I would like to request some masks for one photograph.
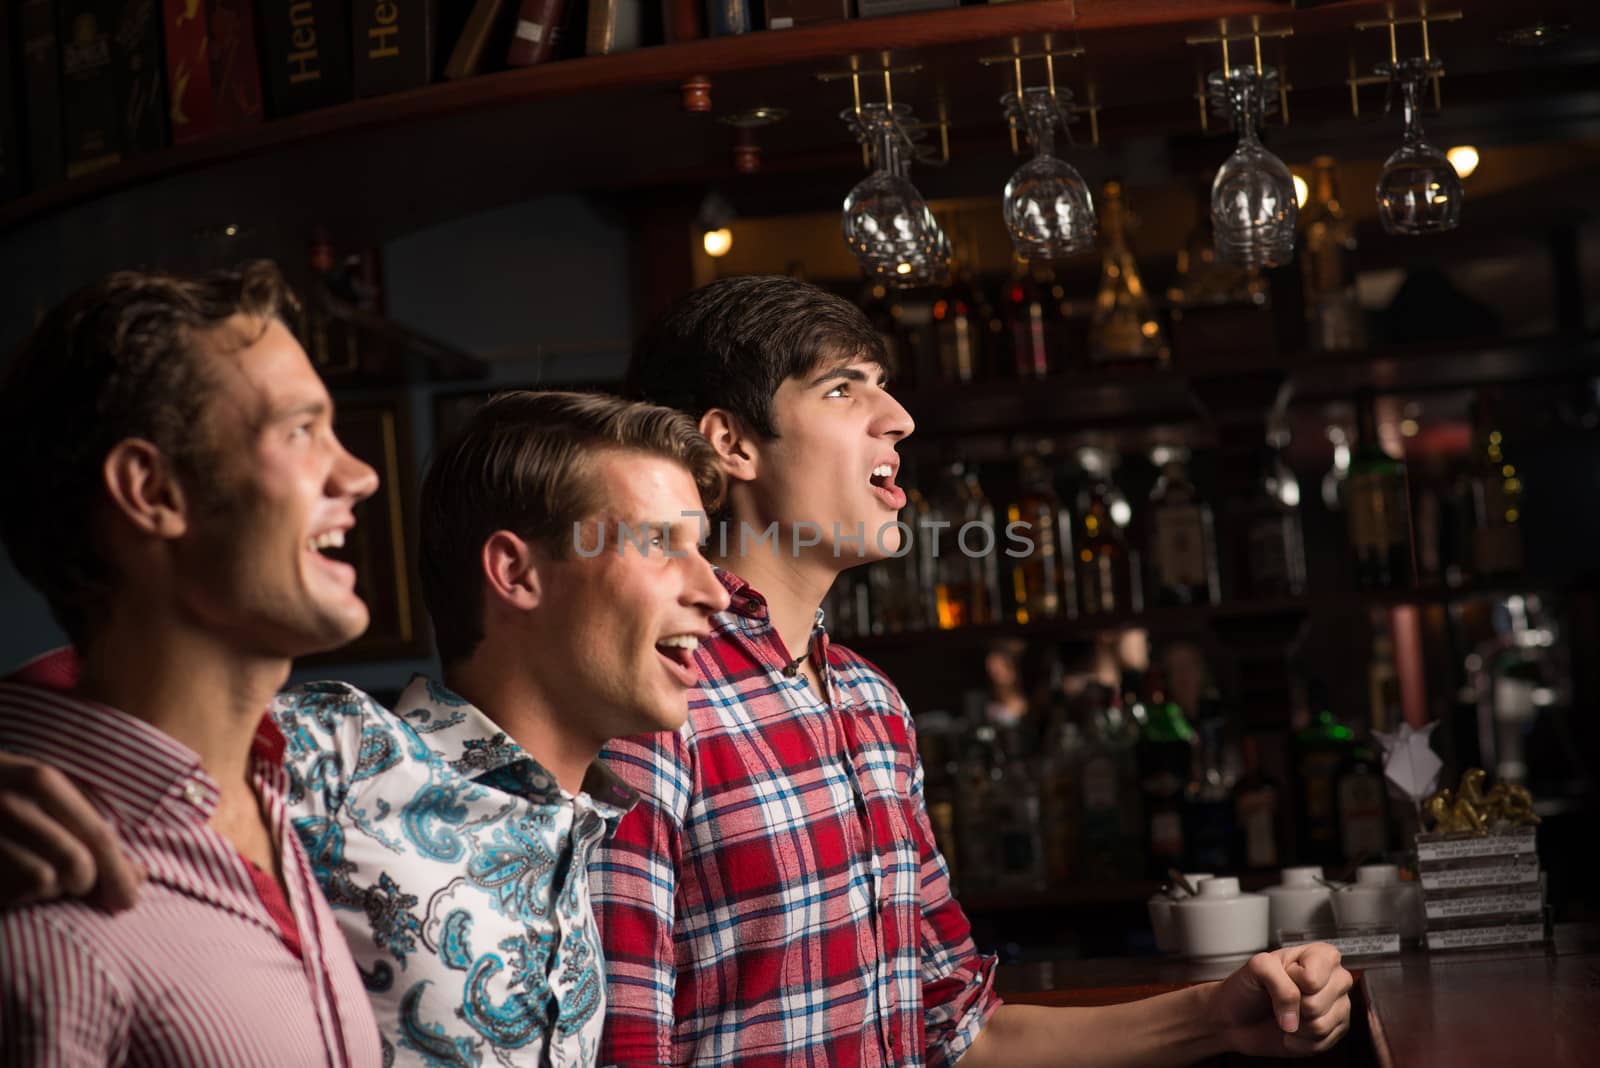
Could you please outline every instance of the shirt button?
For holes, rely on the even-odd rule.
[[[190,804],[197,807],[201,805],[203,801],[203,795],[201,790],[193,783],[185,783],[182,789],[182,795],[184,800]]]

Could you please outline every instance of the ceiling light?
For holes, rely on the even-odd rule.
[[[1480,155],[1477,149],[1471,145],[1460,145],[1449,148],[1446,154],[1449,161],[1460,178],[1466,179],[1476,170],[1480,162]]]

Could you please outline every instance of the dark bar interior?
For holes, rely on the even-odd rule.
[[[825,603],[828,634],[883,669],[913,710],[926,811],[980,950],[998,955],[1012,991],[1155,990],[1204,978],[1159,943],[1151,912],[1182,872],[1237,876],[1245,894],[1279,886],[1282,869],[1314,865],[1334,885],[1385,862],[1427,889],[1416,835],[1451,829],[1424,813],[1431,795],[1481,768],[1486,789],[1525,789],[1537,820],[1537,922],[1555,975],[1593,951],[1600,725],[1600,8],[1587,0],[1378,4],[1361,0],[1089,0],[977,4],[953,0],[564,0],[359,3],[205,0],[203,20],[135,0],[17,0],[0,35],[0,336],[9,352],[68,291],[121,266],[209,269],[263,256],[277,261],[304,298],[295,331],[338,402],[340,437],[384,479],[347,547],[374,622],[352,646],[299,664],[296,678],[341,677],[392,699],[434,654],[415,572],[417,479],[433,444],[501,388],[618,389],[631,343],[676,297],[720,277],[786,273],[857,302],[874,324],[892,363],[891,389],[917,423],[900,449],[906,549],[842,574]],[[1352,1063],[1421,1064],[1456,1042],[1382,1038],[1379,1004],[1417,1025],[1415,969],[1464,998],[1516,979],[1517,965],[1476,981],[1409,941],[1403,957],[1375,957]],[[40,599],[1,562],[0,660],[9,666],[63,642]],[[1438,773],[1408,798],[1392,770],[1418,731]]]

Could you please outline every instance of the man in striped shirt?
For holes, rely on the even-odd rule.
[[[57,307],[31,336],[0,392],[0,483],[8,490],[0,535],[20,572],[43,593],[83,656],[80,684],[71,696],[17,683],[0,685],[0,747],[52,764],[104,811],[148,876],[138,908],[113,916],[71,899],[0,915],[0,1062],[10,1065],[324,1065],[333,1068],[375,1068],[382,1060],[376,1027],[359,975],[285,814],[284,738],[262,714],[298,656],[334,648],[362,632],[369,618],[350,567],[321,555],[353,525],[353,508],[378,485],[374,471],[345,451],[334,434],[329,394],[280,317],[292,299],[276,269],[264,263],[192,279],[140,271],[114,274]],[[13,808],[14,829],[35,814]]]
[[[913,430],[912,419],[887,391],[882,340],[850,303],[787,277],[720,280],[684,298],[641,341],[628,376],[636,394],[695,416],[730,477],[725,540],[712,531],[732,603],[696,656],[703,679],[682,731],[613,743],[606,751],[612,768],[642,796],[590,869],[610,976],[611,1008],[600,1061],[620,1065],[936,1065],[1177,1064],[1223,1051],[1303,1055],[1331,1046],[1347,1029],[1350,979],[1333,947],[1321,945],[1261,954],[1226,980],[1127,1005],[1090,1009],[1002,1005],[992,986],[994,961],[977,953],[928,823],[911,716],[893,685],[869,663],[826,638],[819,603],[842,569],[901,550],[897,447]]]

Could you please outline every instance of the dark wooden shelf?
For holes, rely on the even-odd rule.
[[[1528,337],[1439,342],[1339,352],[1302,352],[1279,357],[1244,349],[1228,364],[1209,364],[1202,373],[1185,374],[1180,357],[1171,369],[1141,371],[1087,370],[1026,382],[1011,380],[978,383],[961,387],[928,387],[901,398],[916,420],[919,437],[1006,433],[1020,434],[1189,422],[1204,417],[1194,391],[1195,382],[1276,371],[1284,375],[1290,403],[1314,404],[1348,399],[1364,388],[1384,393],[1440,392],[1508,381],[1555,380],[1600,374],[1600,331]]]
[[[760,133],[767,177],[808,176],[813,193],[835,183],[814,181],[818,174],[840,175],[839,197],[859,170],[859,153],[837,117],[851,99],[848,85],[821,85],[818,72],[847,70],[851,55],[872,68],[882,53],[918,71],[898,77],[894,93],[925,119],[943,113],[961,161],[1012,167],[997,101],[1013,77],[1006,65],[980,66],[978,59],[1071,37],[1086,53],[1059,66],[1064,86],[1095,86],[1104,140],[1196,130],[1194,75],[1217,60],[1185,42],[1220,19],[1253,16],[1294,27],[1294,36],[1272,41],[1268,58],[1294,70],[1296,132],[1342,116],[1349,122],[1348,63],[1381,59],[1380,43],[1353,24],[1382,10],[1378,0],[1346,0],[1292,12],[1279,0],[1049,0],[976,6],[702,40],[492,74],[350,103],[151,153],[0,206],[0,236],[102,200],[116,200],[115,209],[84,215],[83,227],[120,244],[156,248],[175,231],[223,222],[294,229],[306,220],[338,227],[341,245],[371,244],[426,226],[546,192],[607,192],[719,181],[757,187],[766,179],[736,176],[732,161],[733,129],[715,119],[759,104],[787,109],[788,120]],[[1573,26],[1572,44],[1520,50],[1498,44],[1498,35],[1537,14],[1492,0],[1458,0],[1467,17],[1440,30],[1435,47],[1451,53],[1450,106],[1461,115],[1472,102],[1508,107],[1517,100],[1545,105],[1592,87],[1593,58],[1578,45],[1600,17],[1584,0],[1540,0],[1538,16]],[[685,113],[680,106],[680,84],[696,75],[711,78],[714,115]]]
[[[876,635],[840,636],[838,640],[853,650],[869,657],[881,652],[898,652],[933,646],[940,649],[980,647],[998,639],[1022,638],[1064,641],[1089,639],[1104,633],[1140,626],[1156,633],[1193,633],[1210,627],[1226,628],[1242,624],[1256,625],[1280,621],[1289,626],[1314,615],[1351,613],[1365,608],[1411,604],[1446,604],[1468,599],[1512,595],[1546,595],[1585,592],[1588,585],[1554,586],[1544,582],[1528,583],[1498,582],[1402,589],[1331,593],[1298,598],[1225,602],[1215,605],[1152,608],[1147,611],[1020,624],[1012,622],[971,626],[948,630],[925,630]]]

